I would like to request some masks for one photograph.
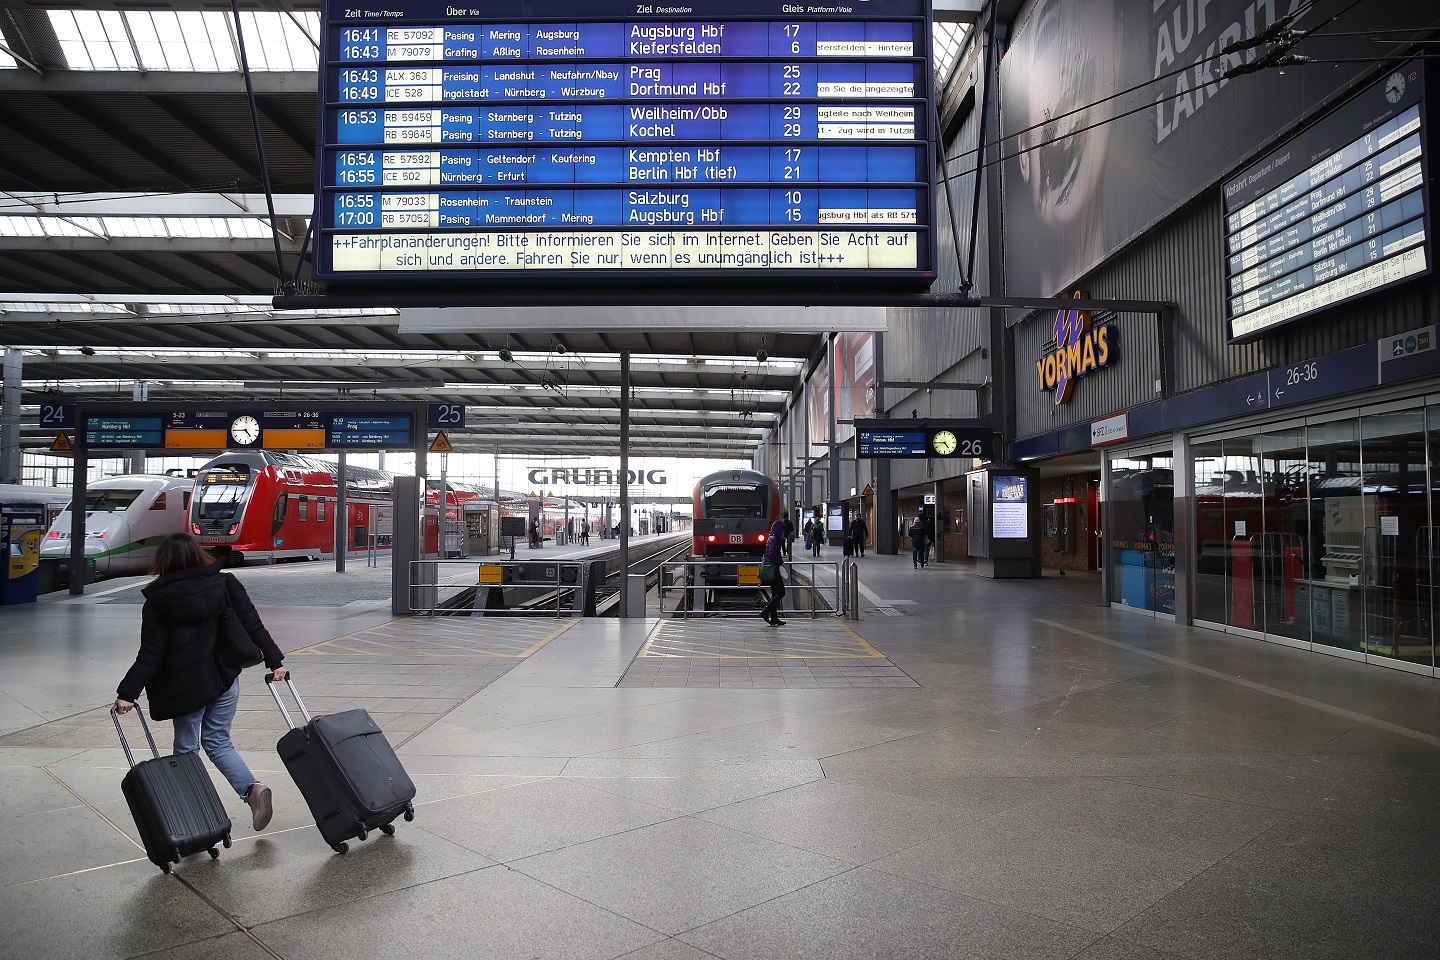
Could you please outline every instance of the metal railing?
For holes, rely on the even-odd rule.
[[[861,619],[859,584],[859,569],[856,560],[852,558],[847,558],[840,564],[840,601],[843,617],[857,621]]]
[[[410,608],[419,615],[467,614],[481,616],[561,616],[583,615],[586,608],[586,592],[597,586],[587,574],[588,562],[580,560],[502,560],[498,558],[474,558],[454,560],[419,560],[410,562],[408,584]],[[503,591],[511,591],[513,603],[503,603]],[[493,590],[502,591],[501,604],[496,606]],[[524,591],[525,597],[514,597],[516,591]]]
[[[661,577],[657,589],[660,616],[699,617],[754,616],[763,602],[756,599],[757,594],[768,593],[768,588],[758,579],[759,561],[723,561],[703,559],[688,559],[660,564]],[[786,613],[809,614],[812,619],[824,615],[835,615],[841,611],[842,590],[837,564],[823,561],[791,560],[783,563],[786,581]],[[829,573],[828,582],[821,582],[820,573]]]

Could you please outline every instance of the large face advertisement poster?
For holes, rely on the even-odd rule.
[[[836,338],[834,346],[835,367],[834,390],[836,418],[836,442],[846,442],[855,435],[853,420],[873,417],[875,396],[874,334],[868,333],[842,333]]]
[[[1440,4],[1414,2],[1356,3],[1351,0],[1036,0],[1015,27],[1013,43],[1000,65],[1007,247],[1006,286],[1011,294],[1059,296],[1098,263],[1155,222],[1210,187],[1329,99],[1345,93],[1374,63],[1364,36],[1384,36],[1391,27],[1423,32],[1440,24]],[[1224,76],[1270,49],[1264,44],[1222,55],[1222,47],[1250,39],[1291,14],[1290,30],[1315,31],[1293,47],[1294,54],[1313,58],[1310,64]]]

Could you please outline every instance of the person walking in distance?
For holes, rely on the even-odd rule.
[[[784,537],[784,520],[778,517],[772,524],[765,546],[764,559],[772,565],[773,575],[765,582],[769,589],[769,596],[761,612],[762,618],[772,626],[781,626],[786,623],[779,616],[779,612],[783,607],[785,588],[782,571],[782,544]]]
[[[935,534],[934,518],[933,513],[928,512],[921,514],[922,533],[921,568],[927,566],[930,556],[930,549],[934,542]]]
[[[150,570],[157,578],[144,588],[140,648],[135,660],[117,688],[116,711],[123,714],[134,708],[141,690],[147,692],[151,717],[158,721],[173,720],[175,754],[196,753],[202,745],[208,757],[252,811],[252,828],[262,831],[272,817],[272,790],[256,779],[231,742],[230,730],[239,700],[239,667],[227,663],[215,654],[227,602],[261,652],[275,681],[286,678],[282,655],[239,580],[220,571],[224,561],[216,561],[187,533],[172,533],[159,544]]]
[[[791,559],[793,554],[793,542],[795,538],[795,529],[787,511],[783,516],[784,524],[784,553],[787,560]]]
[[[912,567],[917,570],[922,566],[924,534],[924,527],[918,515],[907,530],[907,534],[911,540],[912,552]]]
[[[862,516],[858,514],[850,526],[850,536],[856,556],[864,558],[866,539],[868,535],[868,527]]]

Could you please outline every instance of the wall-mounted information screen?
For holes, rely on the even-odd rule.
[[[701,0],[675,7],[608,0],[494,1],[468,6],[413,0],[355,4],[326,0],[317,178],[317,279],[362,281],[477,277],[552,283],[561,272],[679,280],[689,276],[893,280],[924,287],[934,278],[934,168],[928,0],[880,0],[825,8],[767,0]]]
[[[1226,184],[1224,191],[1227,314],[1233,341],[1257,336],[1317,311],[1431,271],[1426,184],[1428,164],[1424,64],[1415,61],[1389,73],[1328,116]]]

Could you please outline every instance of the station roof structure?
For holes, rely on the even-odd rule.
[[[729,329],[549,327],[542,319],[515,328],[412,332],[402,309],[274,311],[270,299],[278,290],[277,239],[285,277],[310,274],[301,257],[313,203],[319,0],[241,0],[239,6],[275,211],[273,232],[230,4],[211,0],[78,0],[69,4],[0,0],[0,345],[22,350],[26,414],[44,399],[131,401],[135,385],[143,382],[149,399],[325,400],[390,398],[467,404],[469,427],[449,437],[457,449],[534,454],[618,451],[620,351],[632,352],[631,452],[636,455],[748,459],[824,347],[821,330],[778,330],[761,322]],[[936,71],[943,74],[958,53],[963,24],[936,25]],[[31,414],[24,419],[21,443],[31,450],[51,443]]]

